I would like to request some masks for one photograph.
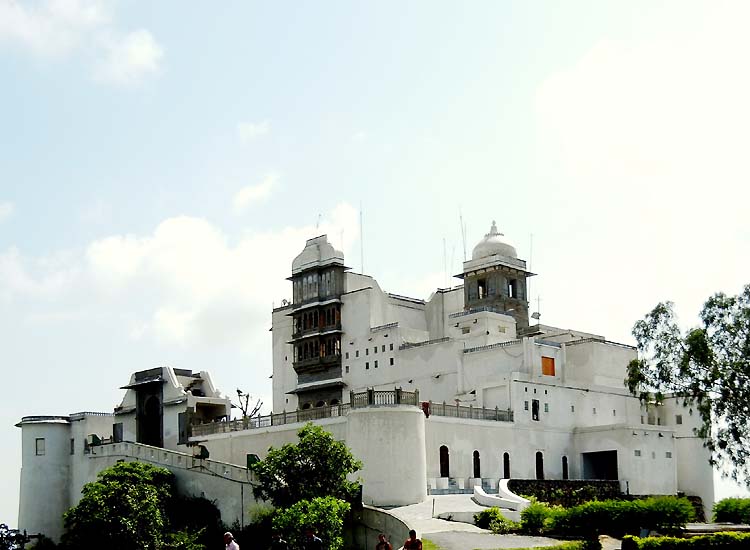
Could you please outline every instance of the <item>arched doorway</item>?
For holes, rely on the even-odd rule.
[[[503,453],[503,478],[506,479],[510,479],[511,474],[510,465],[510,457],[508,452]]]
[[[473,478],[481,478],[480,455],[479,451],[475,450],[473,453]]]
[[[444,445],[439,448],[440,470],[440,477],[446,477],[446,478],[450,476],[449,461],[449,451],[447,446]]]
[[[568,480],[569,478],[568,460],[567,456],[563,456],[562,459],[562,479],[564,480]]]
[[[540,480],[544,480],[544,474],[543,453],[539,451],[536,454],[536,479]]]

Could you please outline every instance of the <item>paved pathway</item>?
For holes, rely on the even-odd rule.
[[[561,544],[559,540],[543,537],[535,537],[516,535],[496,535],[465,522],[438,519],[433,517],[433,498],[434,500],[434,515],[462,517],[470,521],[471,515],[486,508],[475,503],[469,495],[437,495],[429,497],[425,502],[393,509],[389,511],[404,521],[409,526],[417,531],[419,537],[427,538],[445,550],[461,550],[515,548],[525,548],[537,546],[553,546]]]

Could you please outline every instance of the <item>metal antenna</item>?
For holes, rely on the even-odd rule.
[[[361,273],[364,274],[364,244],[363,221],[363,215],[362,204],[360,201],[360,242],[361,264]]]
[[[443,238],[443,250],[444,272],[444,282],[446,289],[448,286],[448,276],[447,259],[446,240],[444,236]]]
[[[466,227],[462,215],[461,208],[459,208],[459,215],[461,228],[463,248],[463,260],[465,263],[467,257],[466,248]]]

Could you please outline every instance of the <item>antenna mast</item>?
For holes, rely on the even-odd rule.
[[[465,263],[467,257],[466,248],[466,227],[462,215],[461,208],[459,208],[459,214],[461,229],[463,248],[463,260]]]
[[[363,215],[362,204],[360,201],[360,244],[361,264],[361,268],[360,270],[363,275],[364,273],[364,244],[363,221]]]

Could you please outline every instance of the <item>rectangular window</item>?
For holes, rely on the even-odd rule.
[[[614,416],[616,416],[616,410],[612,410],[613,417]]]
[[[359,355],[359,350],[356,350],[355,354],[355,358],[356,356],[358,359]]]
[[[549,405],[548,403],[544,403],[544,411],[545,413],[549,413]]]
[[[683,419],[681,414],[675,416],[675,421],[677,425],[681,425],[683,423]]]
[[[36,438],[35,441],[35,453],[38,457],[39,456],[45,455],[45,439],[43,438]]]
[[[593,414],[596,415],[597,411],[595,407],[593,409]]]
[[[390,359],[390,364],[391,366],[394,365],[394,359],[392,356]]]
[[[532,420],[537,421],[539,421],[539,400],[533,398],[532,403]]]
[[[499,326],[498,328],[498,332],[501,333],[505,333],[506,331],[506,327],[504,326]]]
[[[641,450],[636,450],[638,449],[634,450],[634,456],[639,457],[641,456]]]
[[[551,357],[546,357],[542,356],[542,374],[548,376],[555,376],[555,359]]]
[[[386,351],[386,346],[384,345],[382,345],[382,347],[381,351],[384,352]]]
[[[365,365],[365,369],[368,370],[369,370],[369,362],[366,362]]]
[[[575,406],[573,405],[571,405],[571,412],[575,412]]]
[[[76,439],[72,438],[70,440],[70,454],[73,455],[75,454],[75,440]]]
[[[390,351],[393,351],[394,347],[394,344],[392,343],[391,342],[389,346]]]
[[[369,356],[369,348],[367,348],[365,349],[366,355],[367,356]]]
[[[487,283],[486,279],[480,279],[477,281],[478,295],[478,299],[482,300],[483,299],[487,296]]]
[[[349,373],[350,369],[350,367],[349,366],[345,366],[345,372],[348,373]]]
[[[376,346],[374,346],[374,354],[377,354],[378,352],[378,347]]]
[[[466,334],[470,333],[470,327],[462,327],[462,334]]]
[[[346,352],[345,354],[345,358],[348,359],[349,359],[349,352]]]
[[[672,457],[672,452],[668,451],[665,453],[665,457],[668,459],[671,459]]]
[[[529,404],[528,400],[525,400],[524,403],[524,410],[527,411],[529,410]]]
[[[378,362],[376,359],[374,362],[374,368],[378,368]]]

